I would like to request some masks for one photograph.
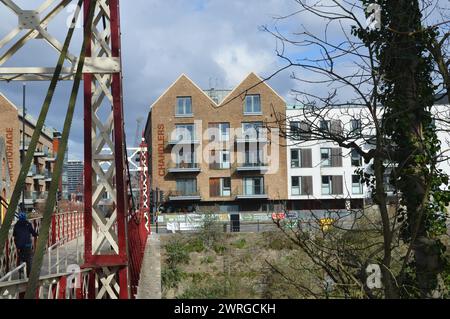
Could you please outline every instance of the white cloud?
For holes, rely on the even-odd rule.
[[[261,73],[268,71],[275,61],[275,55],[265,50],[257,49],[257,50],[249,48],[244,45],[238,45],[225,48],[222,48],[213,56],[213,60],[220,66],[227,81],[230,85],[238,83],[250,72]]]

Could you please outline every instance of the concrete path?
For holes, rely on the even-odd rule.
[[[139,285],[137,293],[137,299],[161,299],[161,261],[160,240],[158,234],[152,233],[148,238],[142,264]]]

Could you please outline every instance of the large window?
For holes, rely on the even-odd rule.
[[[230,169],[231,165],[230,156],[230,151],[224,150],[216,151],[218,150],[212,150],[211,152],[211,156],[210,169]]]
[[[342,152],[341,148],[321,148],[321,166],[324,167],[342,167]]]
[[[322,195],[342,195],[343,193],[343,177],[341,176],[322,176],[322,186],[321,184],[322,191]]]
[[[177,179],[176,182],[177,191],[178,195],[183,196],[190,196],[197,195],[197,182],[195,178],[189,178],[185,179]]]
[[[261,122],[244,122],[243,121],[242,126],[243,135],[245,139],[251,139],[260,138],[264,137],[264,132],[263,123]]]
[[[190,97],[177,97],[176,114],[176,116],[181,116],[179,117],[186,116],[192,116],[192,98]]]
[[[352,175],[352,194],[362,194],[363,192],[363,186],[361,182],[361,176],[359,175]]]
[[[192,144],[190,147],[186,147],[186,146],[179,149],[178,153],[176,155],[176,161],[177,167],[182,168],[193,168],[197,167],[195,156],[195,152],[194,147]]]
[[[264,193],[264,181],[263,177],[250,177],[248,178],[244,178],[244,195],[263,195]]]
[[[195,128],[194,124],[177,124],[176,127],[176,137],[175,141],[193,141],[195,138]]]
[[[210,141],[214,141],[223,142],[229,141],[230,137],[230,124],[228,123],[210,123],[209,126],[210,131],[209,135],[210,137]]]
[[[309,123],[308,123],[304,121],[294,121],[290,122],[290,127],[291,135],[292,139],[297,140],[307,140],[311,138],[311,131]]]
[[[360,154],[354,149],[352,149],[351,154],[351,162],[352,166],[358,167],[362,166],[362,158]]]
[[[261,100],[260,95],[247,95],[245,99],[244,114],[260,114],[262,113],[261,108]]]
[[[260,148],[259,145],[256,147],[255,146],[250,144],[251,143],[247,143],[245,144],[244,157],[244,165],[247,166],[259,166],[263,164],[264,162],[264,154],[263,149]]]
[[[292,149],[291,152],[291,168],[311,168],[312,166],[312,154],[311,149]]]
[[[326,167],[330,167],[331,165],[331,148],[321,148],[321,166]]]
[[[295,196],[302,195],[312,195],[312,177],[310,176],[292,176],[291,179],[291,195]]]
[[[223,177],[225,178],[210,178],[209,182],[210,188],[210,197],[227,197],[231,196],[231,178],[227,177]]]
[[[352,119],[351,121],[351,125],[352,133],[356,135],[361,135],[362,131],[361,119]]]
[[[330,121],[328,120],[321,120],[319,124],[320,130],[324,132],[326,132],[330,131]]]

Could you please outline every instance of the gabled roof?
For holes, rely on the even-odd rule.
[[[221,104],[227,103],[227,99],[231,97],[236,93],[238,93],[237,96],[244,94],[249,90],[254,87],[256,87],[260,85],[263,85],[267,87],[285,103],[286,103],[285,99],[278,94],[272,87],[268,85],[266,81],[253,72],[250,72],[229,94],[224,98]],[[257,84],[252,87],[242,88],[245,82],[246,82],[252,78],[253,76],[257,82]],[[241,92],[238,91],[241,90]]]
[[[241,82],[224,97],[220,103],[216,103],[210,96],[185,74],[181,74],[158,98],[155,102],[150,105],[150,111],[156,103],[157,104],[159,100],[163,98],[171,89],[174,86],[179,82],[183,80],[187,80],[205,96],[211,103],[213,105],[217,107],[221,106],[223,104],[227,103],[227,100],[238,92],[237,97],[238,96],[244,94],[253,87],[246,88],[242,88],[245,82],[252,78],[252,77],[256,79],[258,83],[254,87],[261,85],[265,85],[267,87],[285,103],[285,99],[282,97],[260,77],[253,72],[250,72]],[[243,92],[239,92],[240,88]]]

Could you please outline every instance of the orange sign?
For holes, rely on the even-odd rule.
[[[165,128],[163,124],[159,124],[161,125],[158,125],[158,173],[161,177],[165,176],[165,162],[164,153],[165,133]]]

